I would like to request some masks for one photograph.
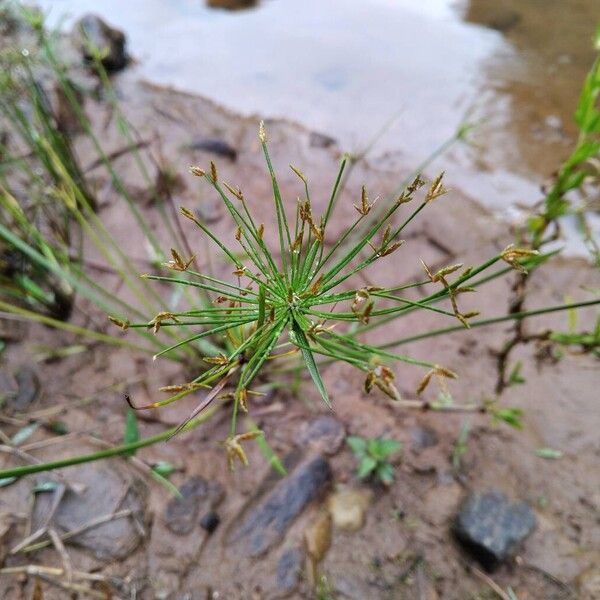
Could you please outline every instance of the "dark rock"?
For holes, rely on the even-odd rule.
[[[437,445],[439,441],[436,431],[429,427],[425,426],[416,426],[410,430],[411,449],[416,455],[423,450]]]
[[[56,83],[54,87],[54,110],[57,128],[62,133],[67,136],[72,136],[82,133],[84,129],[81,121],[76,112],[74,111],[68,96],[62,84]],[[78,104],[83,107],[85,103],[85,95],[77,85],[69,84],[69,92],[74,95]]]
[[[305,558],[303,550],[298,547],[286,549],[281,555],[277,564],[276,577],[276,581],[279,592],[286,594],[291,594],[298,586]]]
[[[237,159],[237,150],[223,140],[210,138],[201,138],[193,141],[184,148],[194,151],[200,151],[227,158],[233,162]]]
[[[474,493],[468,496],[461,508],[455,521],[455,532],[458,538],[473,555],[485,568],[492,569],[503,561],[509,558],[520,542],[526,538],[535,526],[535,517],[529,505],[524,502],[513,503],[503,494],[497,491],[482,493]]]
[[[485,25],[492,29],[505,33],[509,31],[517,25],[521,19],[520,15],[515,11],[509,10],[505,10],[491,16]]]
[[[125,49],[126,41],[125,34],[121,31],[110,26],[101,18],[93,14],[85,14],[74,26],[72,35],[77,46],[81,52],[84,59],[89,62],[93,60],[90,45],[100,51],[103,57],[101,61],[105,69],[110,72],[121,70],[127,65],[129,59]]]
[[[312,449],[328,455],[333,455],[339,450],[345,438],[346,434],[343,424],[331,415],[321,415],[304,426],[298,439],[298,443],[302,447],[308,446]]]
[[[254,7],[258,4],[258,0],[205,0],[208,7],[215,8],[219,8],[232,11],[238,10],[242,10]]]
[[[335,144],[336,144],[336,140],[329,136],[316,132],[311,132],[309,139],[309,146],[317,148],[327,148]]]
[[[326,459],[318,455],[301,462],[287,477],[278,481],[271,491],[252,505],[240,519],[240,525],[230,533],[228,543],[243,547],[243,551],[253,557],[259,556],[273,547],[283,536],[301,512],[324,491],[330,482],[332,475],[330,466]]]
[[[53,493],[36,493],[33,515],[33,525],[35,529],[50,524],[60,533],[84,528],[96,519],[123,511],[131,511],[130,515],[111,519],[88,529],[69,539],[69,544],[74,544],[92,553],[98,559],[106,562],[128,558],[144,538],[146,523],[145,501],[148,491],[143,481],[136,479],[132,480],[119,474],[119,469],[107,464],[96,463],[72,468],[69,472],[69,480],[77,483],[79,490],[65,489],[63,495],[60,484]]]
[[[15,379],[17,384],[17,391],[13,402],[14,408],[18,411],[24,411],[35,401],[39,394],[40,388],[40,384],[39,379],[35,371],[30,366],[22,366],[15,375]]]
[[[192,532],[202,505],[210,509],[222,500],[224,492],[222,486],[217,482],[210,482],[199,476],[194,476],[184,483],[179,489],[182,498],[174,498],[169,501],[165,510],[165,523],[168,529],[177,535],[186,535]]]
[[[210,534],[212,534],[216,529],[220,522],[220,518],[218,514],[214,511],[210,511],[203,516],[200,520],[200,526]]]

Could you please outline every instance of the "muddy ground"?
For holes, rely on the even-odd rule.
[[[332,365],[323,370],[337,419],[347,434],[391,437],[403,442],[403,453],[396,459],[395,482],[388,488],[356,480],[356,464],[346,445],[325,448],[308,442],[307,425],[326,411],[309,381],[294,396],[287,385],[250,406],[250,413],[295,478],[303,468],[315,492],[301,512],[275,532],[268,526],[252,530],[249,521],[282,486],[255,445],[249,445],[250,467],[228,472],[220,442],[228,434],[229,412],[225,407],[205,426],[136,454],[145,462],[169,461],[178,468],[170,480],[191,490],[194,500],[182,507],[167,509],[172,497],[132,461],[113,459],[19,480],[0,491],[0,554],[5,568],[39,565],[89,573],[98,597],[158,599],[313,597],[305,553],[305,531],[327,530],[328,496],[342,487],[369,493],[364,525],[352,533],[333,526],[330,546],[317,567],[334,599],[443,599],[494,598],[493,584],[512,588],[519,599],[600,598],[600,506],[598,364],[591,357],[568,352],[557,363],[545,360],[544,349],[532,343],[518,347],[511,360],[522,360],[526,384],[506,388],[498,402],[525,410],[523,431],[491,423],[489,415],[471,415],[471,429],[459,469],[452,466],[452,454],[466,415],[401,410],[380,393],[364,394],[362,376],[347,365]],[[35,360],[41,346],[73,345],[74,336],[21,322],[22,340],[9,343],[1,358],[4,386],[14,386],[13,375],[22,366],[35,370],[41,391],[25,412],[2,415],[2,431],[10,437],[32,418],[44,424],[60,420],[71,433],[46,446],[53,434],[42,425],[21,448],[40,461],[96,450],[92,436],[117,445],[123,438],[126,389],[139,405],[157,398],[157,387],[187,379],[178,367],[127,351],[91,344],[85,352],[50,362]],[[240,185],[269,232],[274,230],[269,185],[257,136],[258,118],[242,118],[205,99],[138,82],[126,72],[115,80],[123,109],[148,147],[144,151],[182,174],[175,203],[206,211],[220,237],[233,241],[235,230],[212,194],[186,171],[188,163],[206,164],[215,156],[185,148],[196,139],[222,138],[237,151],[237,160],[216,157],[222,178]],[[420,259],[435,267],[458,261],[473,265],[498,252],[512,240],[510,228],[487,213],[474,199],[454,189],[415,221],[402,250],[367,274],[365,283],[389,284],[421,277]],[[538,524],[514,557],[488,577],[456,543],[450,527],[464,497],[471,491],[495,488],[531,504]],[[403,352],[437,361],[461,375],[450,388],[457,402],[480,401],[493,397],[498,374],[495,354],[508,333],[505,325],[404,345]],[[339,162],[340,149],[294,123],[267,120],[269,140],[285,198],[294,198],[301,192],[287,164],[294,163],[309,176],[317,212],[323,208]],[[599,287],[599,275],[582,260],[557,260],[531,277],[527,308],[561,303],[567,293],[577,300],[586,296],[581,287]],[[348,222],[363,182],[375,196],[387,197],[407,173],[381,170],[367,158],[357,164],[340,200],[334,231]],[[101,170],[94,173],[100,215],[128,254],[143,262],[147,251]],[[18,551],[22,541],[44,522],[55,499],[52,524],[59,532],[72,530],[107,514],[115,517],[56,546],[27,553]],[[171,244],[130,155],[114,161],[166,248]],[[491,283],[467,301],[488,316],[500,315],[508,305],[513,277]],[[141,414],[141,434],[146,437],[182,420],[199,399],[191,397],[166,409]],[[124,145],[111,122],[114,116],[105,103],[88,100],[87,106],[109,152]],[[372,338],[382,342],[446,323],[427,314],[407,317]],[[0,575],[0,596],[9,600],[32,597],[34,577],[22,573]],[[105,317],[79,298],[71,321],[106,329]],[[420,371],[398,366],[398,387],[406,399],[413,398]],[[527,326],[531,332],[566,328],[566,315],[556,314],[532,319]],[[80,594],[64,576],[62,588],[42,580],[45,599],[66,598]],[[193,251],[205,262],[204,244],[197,231],[185,229]],[[214,510],[221,520],[211,535],[199,525],[200,518]],[[537,447],[559,448],[564,457],[552,461],[535,455]],[[98,281],[120,293],[119,279],[98,271]],[[50,481],[58,483],[59,492],[33,494],[34,486]],[[84,140],[76,141],[82,164],[92,155]],[[21,464],[23,457],[2,454],[1,466]],[[581,311],[578,322],[584,326],[595,318],[594,311]],[[286,589],[283,574],[292,578]]]

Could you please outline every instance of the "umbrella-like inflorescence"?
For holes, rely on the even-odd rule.
[[[190,210],[181,208],[182,215],[194,222],[232,265],[233,282],[193,270],[194,257],[183,257],[173,248],[171,261],[164,266],[182,276],[142,275],[148,279],[198,288],[212,300],[210,305],[179,312],[160,312],[148,322],[132,323],[112,317],[112,321],[124,328],[149,327],[157,334],[164,326],[198,328],[198,332],[157,354],[163,355],[201,339],[219,336],[225,340],[226,351],[203,359],[207,365],[192,382],[161,388],[172,395],[167,398],[139,408],[159,408],[206,387],[206,395],[182,426],[195,417],[220,395],[228,384],[234,384],[231,434],[226,443],[230,457],[244,455],[239,442],[245,439],[237,430],[237,412],[248,410],[248,398],[254,394],[251,385],[267,361],[299,353],[323,401],[332,407],[318,364],[326,360],[343,361],[365,372],[365,388],[368,393],[375,386],[396,401],[401,399],[394,382],[393,363],[399,361],[425,370],[417,392],[421,393],[432,379],[456,378],[452,371],[435,363],[414,358],[362,341],[360,334],[415,310],[431,311],[457,320],[466,328],[476,312],[460,312],[459,295],[473,291],[472,282],[480,274],[502,259],[517,268],[533,252],[511,247],[476,267],[464,269],[462,264],[449,265],[434,272],[424,262],[425,279],[393,287],[365,286],[349,290],[347,281],[369,266],[399,250],[403,244],[401,236],[408,224],[430,203],[447,192],[442,174],[427,184],[419,175],[399,195],[384,206],[371,201],[364,186],[356,208],[357,218],[330,244],[327,232],[350,158],[343,157],[324,214],[314,215],[307,178],[298,168],[291,167],[302,183],[304,197],[297,200],[294,220],[289,219],[269,154],[265,129],[261,123],[259,135],[272,183],[273,204],[277,219],[278,255],[269,248],[264,239],[265,226],[257,221],[241,190],[221,181],[214,162],[207,171],[195,166],[190,168],[192,174],[206,180],[221,198],[235,225],[235,248],[227,244]],[[434,291],[420,300],[412,300],[401,295],[409,288],[434,285]],[[443,300],[449,301],[446,309],[437,305]]]

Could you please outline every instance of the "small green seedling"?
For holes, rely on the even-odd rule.
[[[347,442],[359,463],[357,474],[358,478],[374,477],[389,486],[393,481],[393,466],[389,461],[390,457],[402,449],[402,444],[394,439],[377,438],[367,439],[356,436],[351,436],[347,438]]]

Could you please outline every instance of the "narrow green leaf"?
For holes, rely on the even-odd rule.
[[[125,445],[134,443],[138,442],[140,438],[138,425],[137,418],[135,414],[135,411],[128,407],[126,418],[124,437],[123,442]],[[135,449],[126,453],[132,457],[135,453]]]
[[[287,476],[287,471],[279,458],[273,449],[266,440],[264,435],[261,435],[255,440],[261,452],[275,471],[282,476]],[[247,417],[246,421],[249,431],[260,431],[256,423]]]
[[[377,476],[384,484],[389,485],[393,482],[394,477],[393,476],[393,467],[390,463],[384,462],[379,464],[378,465],[376,471]]]
[[[547,459],[559,459],[563,457],[564,453],[559,450],[547,447],[538,448],[535,452],[536,456]]]
[[[493,412],[493,417],[494,421],[502,421],[511,426],[517,429],[523,429],[523,424],[522,420],[523,412],[521,409],[515,408],[506,408],[504,409],[498,409]]]
[[[349,436],[346,440],[346,442],[356,456],[359,458],[366,453],[367,443],[365,439],[357,436]]]
[[[174,497],[182,498],[182,495],[176,486],[172,483],[165,477],[161,474],[153,469],[151,469],[150,473],[151,477],[171,493]]]
[[[259,287],[258,306],[259,310],[256,328],[257,329],[261,328],[264,322],[265,316],[265,286],[261,284]]]
[[[165,478],[169,476],[176,470],[175,466],[168,462],[164,461],[160,461],[155,463],[151,466],[153,472]]]
[[[522,362],[518,361],[514,366],[510,373],[508,380],[508,385],[515,385],[522,384],[526,383],[526,379],[522,376],[521,372],[522,366]]]
[[[402,445],[399,441],[391,439],[384,439],[378,438],[378,449],[381,455],[385,458],[399,451],[402,447]]]
[[[376,459],[370,456],[364,456],[361,461],[357,473],[358,478],[364,478],[376,469],[377,465]]]
[[[307,339],[303,331],[294,318],[293,325],[293,329],[296,339],[296,344],[300,349],[307,368],[325,404],[331,409],[332,407],[331,402],[320,374],[312,352]]]

